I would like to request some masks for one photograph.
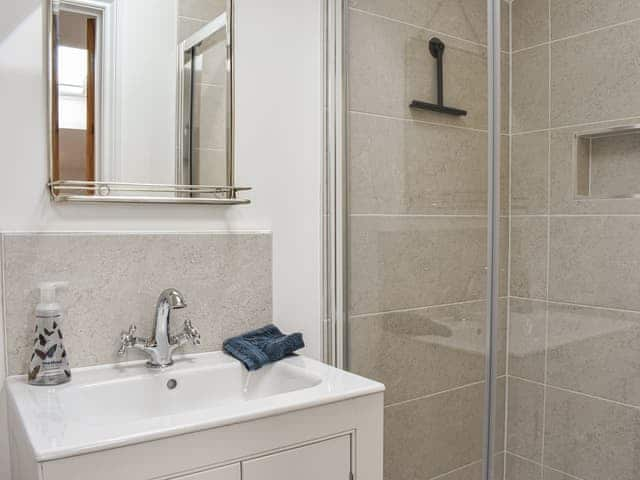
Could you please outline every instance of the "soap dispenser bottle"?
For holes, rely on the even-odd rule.
[[[56,300],[56,289],[67,285],[66,282],[44,282],[39,285],[40,293],[40,300],[35,310],[35,324],[33,347],[33,352],[31,356],[28,371],[28,384],[48,386],[62,384],[70,381],[71,375],[68,363],[67,353],[63,344],[63,337],[61,329],[61,324],[63,317],[62,307]]]

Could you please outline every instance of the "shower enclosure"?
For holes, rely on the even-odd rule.
[[[327,288],[327,358],[345,368],[385,383],[385,480],[631,480],[640,478],[640,94],[640,2],[591,0],[338,0],[327,2]]]

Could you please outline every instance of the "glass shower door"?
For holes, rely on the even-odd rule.
[[[483,479],[486,467],[487,424],[494,432],[491,452],[496,478],[502,478],[504,462],[504,398],[506,374],[507,264],[508,204],[508,168],[492,176],[497,160],[489,145],[506,155],[509,150],[509,28],[497,42],[494,57],[507,75],[495,78],[488,32],[500,16],[489,14],[486,0],[444,2],[351,0],[345,12],[348,89],[346,101],[348,194],[346,264],[346,366],[352,371],[385,382],[385,476],[387,480]],[[503,100],[504,108],[496,112],[502,119],[502,131],[495,131],[491,113],[495,99],[492,92]],[[488,251],[497,255],[496,288],[487,288],[492,265]],[[493,208],[494,193],[503,193],[503,202]],[[493,401],[488,403],[487,386],[494,381]],[[493,325],[488,314],[491,301],[496,305]],[[493,362],[488,362],[488,339],[492,340]],[[495,237],[503,237],[501,248]],[[493,404],[495,415],[488,416]]]
[[[512,73],[510,296],[506,479],[585,480],[628,480],[640,478],[640,302],[638,297],[640,253],[640,136],[638,132],[640,65],[640,2],[551,0],[513,3],[510,10]]]
[[[502,11],[499,19],[484,0],[435,1],[350,0],[346,9],[347,102],[347,208],[345,364],[350,370],[385,382],[385,479],[390,480],[498,480],[637,480],[640,476],[640,234],[640,62],[640,2],[565,0],[497,1],[491,6]],[[500,99],[500,130],[490,115]],[[502,32],[499,42],[494,39],[498,22]],[[488,459],[493,459],[493,472],[487,472]],[[494,68],[499,57],[500,75]]]

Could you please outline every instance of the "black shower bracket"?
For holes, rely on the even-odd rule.
[[[439,39],[435,37],[429,41],[429,50],[431,54],[437,61],[437,104],[430,103],[417,100],[413,100],[410,105],[410,108],[414,108],[428,110],[456,116],[466,116],[468,111],[446,106],[444,104],[444,70],[443,61],[445,46],[445,44]]]

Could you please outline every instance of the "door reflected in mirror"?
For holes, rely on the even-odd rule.
[[[238,191],[248,189],[233,186],[233,132],[232,7],[224,0],[53,0],[51,4],[50,90],[51,188],[54,198],[61,200],[108,201],[172,201],[204,203],[208,199],[245,202],[235,197]]]
[[[61,11],[57,19],[58,28],[57,47],[54,52],[55,92],[55,115],[57,147],[54,152],[53,167],[55,179],[96,181],[95,170],[97,161],[95,149],[95,122],[96,118],[95,65],[97,16],[69,11]]]

